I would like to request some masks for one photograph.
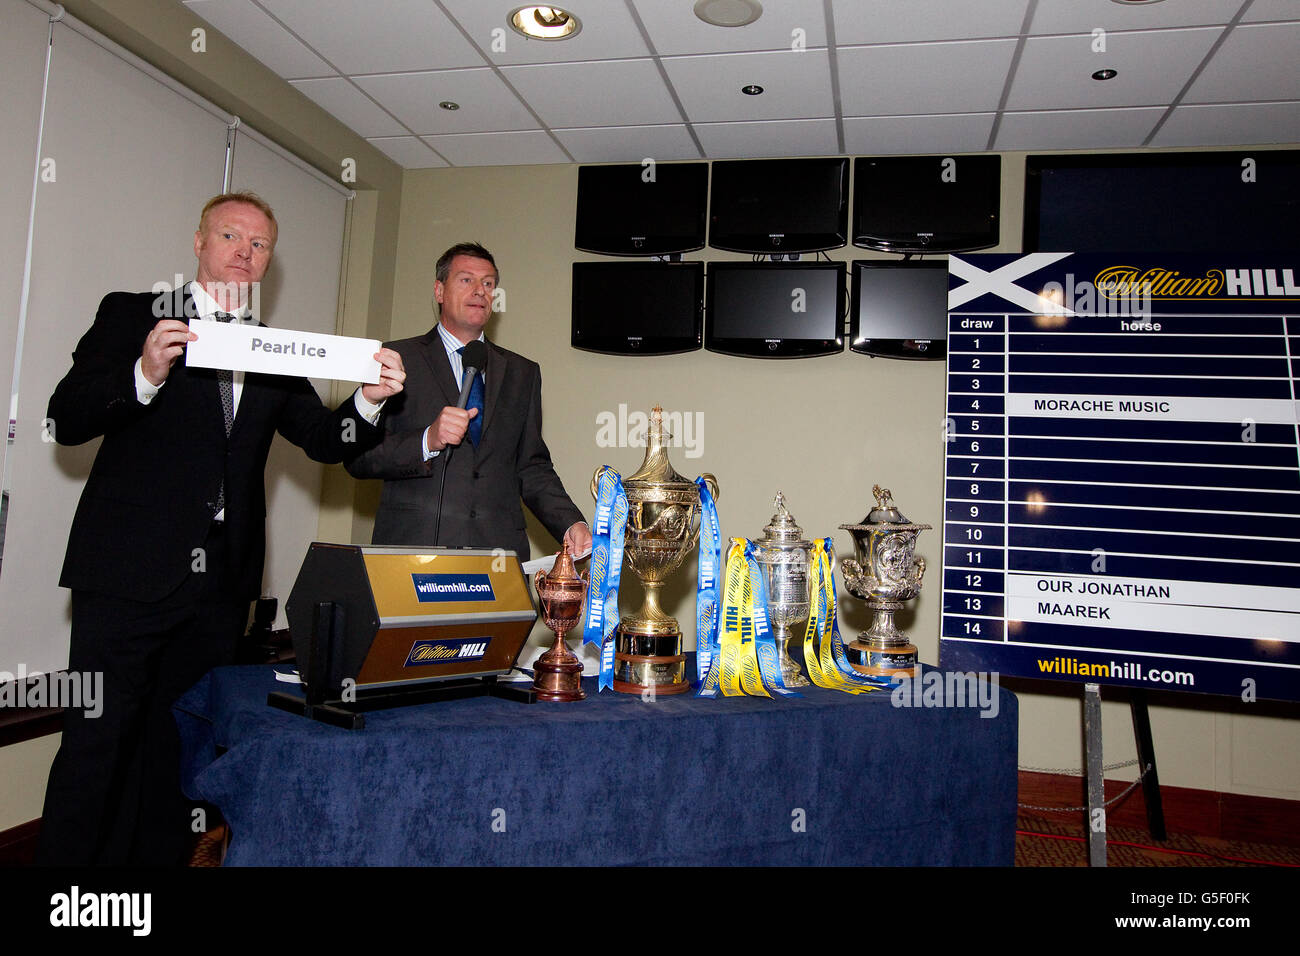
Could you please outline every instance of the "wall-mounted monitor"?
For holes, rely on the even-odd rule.
[[[881,357],[940,360],[946,358],[948,278],[948,264],[942,260],[855,260],[852,264],[852,298],[849,347],[853,351]]]
[[[897,253],[945,253],[989,248],[999,242],[1000,155],[968,156],[901,156],[856,158],[854,165],[853,245],[864,248]]]
[[[773,160],[715,161],[712,165],[712,181],[710,203],[709,246],[719,249],[760,254],[813,252],[842,247],[847,243],[849,176],[847,157]]]
[[[1134,249],[1186,252],[1238,253],[1295,251],[1300,245],[1300,150],[1235,150],[1226,151],[1112,154],[1029,155],[1026,159],[1023,251],[1107,252]]]
[[[654,262],[576,262],[572,270],[572,347],[611,354],[664,354],[696,350],[701,347],[704,288],[704,264],[700,262],[678,263]]]
[[[708,163],[653,163],[579,167],[575,237],[575,248],[586,252],[627,256],[664,255],[698,250],[704,247],[707,210]]]
[[[710,262],[707,275],[705,348],[714,352],[755,357],[799,357],[830,354],[844,351],[844,319],[847,301],[845,267],[843,262]]]

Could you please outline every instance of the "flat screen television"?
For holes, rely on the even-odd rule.
[[[607,255],[642,256],[673,254],[701,249],[705,246],[708,179],[708,163],[699,162],[583,166],[579,167],[575,237],[575,247],[583,251]]]
[[[1226,151],[1067,155],[1031,155],[1026,158],[1023,251],[1102,252],[1139,249],[1173,252],[1285,252],[1300,249],[1300,150],[1237,149]]]
[[[855,260],[852,264],[852,298],[849,350],[880,357],[940,360],[946,358],[948,278],[948,266],[945,260]]]
[[[572,270],[572,347],[610,354],[665,354],[697,350],[701,347],[704,292],[704,264],[700,262],[677,263],[655,262],[576,262]]]
[[[859,247],[894,253],[943,253],[984,249],[998,244],[1001,173],[999,155],[950,156],[918,156],[862,157],[854,161],[853,244]]]
[[[710,262],[707,274],[705,349],[733,355],[776,358],[824,355],[844,351],[844,317],[847,304],[845,266],[843,262]]]
[[[709,245],[714,248],[759,254],[816,252],[841,247],[847,243],[849,169],[847,157],[770,160],[720,161],[713,162],[709,223]]]

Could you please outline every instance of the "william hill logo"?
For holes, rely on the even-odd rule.
[[[1225,286],[1225,277],[1221,270],[1211,269],[1203,276],[1183,276],[1179,271],[1155,267],[1143,270],[1130,266],[1113,266],[1098,272],[1094,284],[1099,294],[1108,299],[1144,297],[1170,299],[1203,298],[1216,296]]]
[[[420,603],[439,602],[490,601],[496,600],[488,574],[440,574],[412,573],[413,586]]]
[[[418,641],[413,644],[404,666],[421,666],[456,661],[477,660],[484,657],[491,638],[487,637],[475,637],[471,638],[451,639],[432,641]]]
[[[1099,295],[1108,299],[1143,297],[1155,299],[1199,299],[1232,297],[1239,298],[1300,298],[1300,286],[1295,277],[1296,270],[1289,268],[1239,268],[1209,269],[1201,276],[1186,276],[1177,270],[1158,267],[1144,268],[1122,265],[1107,268],[1098,273],[1094,283]]]

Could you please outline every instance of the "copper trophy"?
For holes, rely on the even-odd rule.
[[[581,687],[583,663],[567,646],[566,635],[580,620],[589,583],[587,570],[578,575],[566,541],[549,574],[543,568],[534,576],[534,585],[541,604],[543,623],[556,634],[553,644],[535,663],[533,688],[539,701],[568,702],[585,699],[585,694]]]

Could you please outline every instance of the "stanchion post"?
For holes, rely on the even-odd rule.
[[[1106,867],[1106,831],[1100,687],[1098,683],[1085,683],[1084,688],[1084,717],[1087,794],[1087,823],[1089,834],[1089,866]]]

